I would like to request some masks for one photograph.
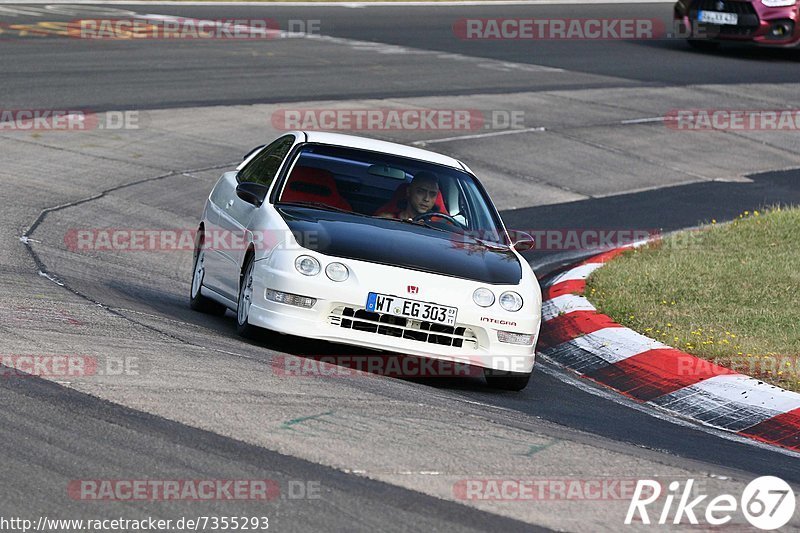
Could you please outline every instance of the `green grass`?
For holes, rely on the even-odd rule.
[[[593,273],[587,281],[587,296],[599,310],[623,325],[686,352],[785,388],[800,391],[800,224],[800,209],[775,208],[767,212],[745,212],[730,224],[718,225],[714,221],[696,231],[682,232],[645,247],[624,254]]]

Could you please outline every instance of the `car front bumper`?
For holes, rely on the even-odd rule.
[[[541,298],[538,285],[524,296],[525,304],[521,310],[513,313],[503,310],[496,302],[490,311],[473,304],[472,293],[476,288],[488,286],[477,282],[383,265],[325,257],[309,253],[323,262],[323,272],[315,276],[302,276],[285,257],[277,266],[267,259],[255,261],[253,299],[248,319],[251,324],[281,333],[374,349],[445,360],[491,369],[527,373],[532,372],[541,314]],[[418,320],[397,320],[385,315],[369,313],[364,310],[369,291],[401,296],[412,299],[457,307],[459,311],[454,327],[438,326]],[[308,308],[274,301],[266,297],[267,290],[314,298],[314,304]],[[346,282],[333,282],[324,274],[325,262],[342,261],[352,272]],[[498,340],[498,331],[532,335],[532,343],[523,345],[506,343]],[[487,287],[499,294],[504,290],[520,291],[520,287]],[[419,294],[405,294],[409,286],[418,287]]]

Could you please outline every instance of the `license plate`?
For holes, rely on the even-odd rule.
[[[698,21],[707,23],[725,25],[736,25],[738,22],[738,16],[736,13],[732,13],[709,11],[698,11]]]
[[[424,302],[370,292],[367,300],[366,311],[382,313],[436,323],[450,326],[454,326],[456,322],[457,308],[444,306],[432,303]]]

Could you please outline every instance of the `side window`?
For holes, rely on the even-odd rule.
[[[275,141],[268,146],[249,163],[240,173],[239,177],[240,181],[244,181],[258,183],[267,186],[271,185],[281,164],[287,155],[294,143],[295,139],[293,135],[287,135]]]

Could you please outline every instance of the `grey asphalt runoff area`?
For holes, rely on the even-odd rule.
[[[237,338],[233,316],[211,317],[188,310],[191,251],[75,251],[66,237],[74,229],[194,229],[208,193],[221,172],[234,166],[244,153],[282,133],[276,118],[290,109],[477,109],[484,117],[523,117],[516,130],[482,127],[473,131],[367,130],[364,135],[422,146],[463,159],[482,179],[510,227],[525,229],[637,229],[669,231],[779,203],[800,204],[798,131],[679,131],[659,119],[675,109],[798,109],[798,56],[790,51],[727,47],[716,53],[695,53],[679,40],[567,42],[463,42],[451,30],[458,18],[523,17],[670,18],[671,4],[429,7],[130,6],[54,8],[1,4],[0,9],[0,109],[75,109],[134,112],[127,128],[83,131],[0,131],[0,322],[1,354],[76,355],[98,358],[103,373],[70,379],[0,377],[0,435],[4,444],[0,516],[36,518],[172,518],[207,515],[270,516],[270,529],[282,531],[335,530],[524,530],[615,531],[622,527],[630,498],[522,500],[465,499],[458,489],[466,480],[515,479],[586,482],[653,478],[665,481],[695,479],[707,494],[740,494],[751,478],[771,474],[800,485],[798,456],[738,440],[647,410],[542,361],[527,388],[518,394],[492,390],[480,379],[395,379],[377,376],[291,377],[275,370],[280,357],[362,353],[351,348],[268,335],[256,342]],[[322,36],[247,42],[89,41],[28,32],[74,19],[116,15],[109,9],[200,18],[272,18],[278,21],[319,19]],[[71,497],[70,481],[103,479],[269,479],[280,485],[282,497],[266,502],[85,501]],[[563,250],[529,255],[541,275],[581,251]],[[291,498],[291,487],[319,487],[313,496]],[[121,362],[127,371],[110,372],[109,362]],[[747,527],[739,511],[731,525]]]

